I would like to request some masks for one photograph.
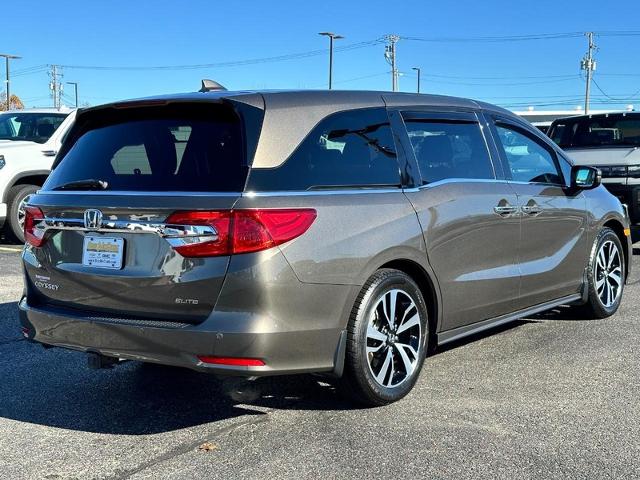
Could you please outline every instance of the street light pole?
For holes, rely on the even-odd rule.
[[[420,93],[421,72],[421,68],[417,67],[413,67],[411,68],[417,72],[417,93]]]
[[[74,86],[75,100],[75,107],[78,108],[78,83],[76,82],[66,82],[66,83]]]
[[[329,37],[330,44],[329,53],[329,85],[328,87],[331,91],[332,87],[332,82],[333,60],[333,44],[334,40],[343,39],[345,37],[331,32],[320,32],[319,35],[325,36]]]
[[[20,59],[21,57],[15,55],[5,54],[0,54],[0,57],[5,57],[6,75],[6,106],[7,112],[10,108],[10,75],[9,60],[14,59]]]

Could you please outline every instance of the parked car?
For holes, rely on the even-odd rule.
[[[619,306],[630,263],[629,223],[621,203],[601,187],[597,169],[573,166],[562,151],[537,129],[505,110],[485,103],[450,97],[393,93],[335,92],[220,92],[185,94],[111,104],[82,110],[61,149],[53,170],[42,189],[30,198],[26,211],[25,294],[19,305],[24,334],[29,340],[90,353],[94,366],[109,366],[121,358],[172,365],[225,375],[256,376],[313,372],[339,377],[341,385],[362,403],[379,406],[400,399],[414,387],[428,349],[563,304],[579,305],[586,316],[602,318],[613,314]]]
[[[593,166],[601,170],[604,186],[628,206],[631,223],[637,226],[640,222],[640,112],[620,112],[592,115],[585,115],[555,120],[550,128],[549,136],[569,154],[576,164]]]
[[[32,109],[0,113],[0,228],[5,227],[7,232],[16,240],[23,242],[24,208],[29,198],[44,183],[65,134],[73,123],[76,111],[67,109]]]

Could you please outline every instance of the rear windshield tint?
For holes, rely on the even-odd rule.
[[[248,169],[246,159],[241,122],[232,108],[226,105],[211,105],[185,104],[180,105],[111,109],[88,113],[73,132],[63,148],[62,157],[44,186],[44,190],[52,190],[67,184],[91,179],[107,182],[107,190],[178,191],[243,191]]]

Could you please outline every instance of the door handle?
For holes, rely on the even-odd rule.
[[[531,201],[526,205],[522,206],[522,211],[527,214],[530,215],[536,215],[542,212],[543,208],[538,205],[535,201]]]
[[[507,203],[504,205],[499,205],[494,207],[494,212],[501,216],[508,216],[517,212],[517,207]]]

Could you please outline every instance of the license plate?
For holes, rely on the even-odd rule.
[[[124,239],[120,238],[96,236],[85,236],[84,241],[82,262],[84,266],[114,269],[121,269],[123,262]]]

